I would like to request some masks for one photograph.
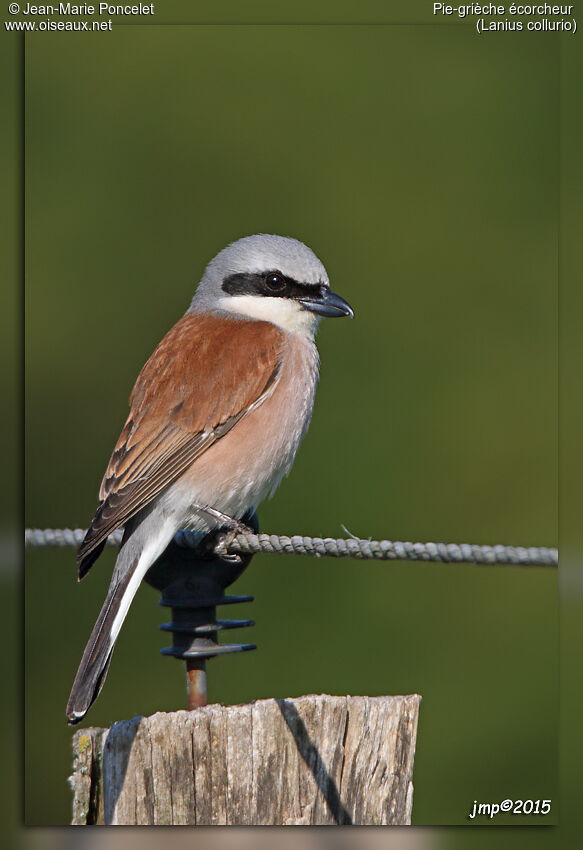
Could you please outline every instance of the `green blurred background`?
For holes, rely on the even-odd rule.
[[[125,26],[98,37],[28,36],[26,47],[26,526],[84,526],[93,514],[101,475],[126,414],[128,395],[141,364],[185,309],[206,262],[231,239],[263,230],[305,240],[325,262],[334,288],[355,306],[355,322],[323,323],[318,339],[323,369],[313,421],[290,478],[260,511],[262,529],[282,533],[367,536],[406,539],[554,545],[556,541],[556,279],[557,269],[558,43],[545,35],[478,38],[472,27],[404,26]],[[419,692],[423,697],[415,769],[414,823],[465,824],[474,800],[556,798],[557,678],[557,589],[554,571],[403,563],[369,564],[260,556],[233,588],[256,596],[236,614],[258,621],[244,636],[259,645],[257,652],[210,664],[210,699],[229,703],[315,692],[382,694]],[[70,736],[63,708],[80,656],[106,589],[115,553],[109,551],[80,586],[71,549],[26,552],[25,822],[34,826],[69,822]],[[88,718],[88,725],[108,725],[122,717],[184,707],[182,666],[158,654],[168,640],[156,627],[165,618],[154,591],[144,586],[130,610],[103,693]]]

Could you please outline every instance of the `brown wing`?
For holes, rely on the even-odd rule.
[[[231,429],[272,386],[277,377],[282,346],[282,332],[269,323],[225,319],[208,315],[187,314],[169,331],[140,372],[130,399],[130,413],[112,455],[100,488],[100,504],[77,555],[81,578],[99,555],[109,533],[123,525],[185,471],[195,459]]]

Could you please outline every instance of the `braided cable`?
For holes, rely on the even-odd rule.
[[[228,552],[238,554],[255,554],[259,553],[304,555],[315,557],[353,558],[363,560],[399,560],[490,565],[539,566],[558,567],[558,552],[557,548],[502,545],[484,545],[461,543],[408,542],[351,538],[327,538],[293,535],[262,534],[237,534],[228,546]],[[79,547],[84,537],[84,529],[25,529],[25,547]],[[174,541],[179,545],[194,548],[201,537],[187,531],[178,531]],[[120,546],[123,532],[119,530],[108,536],[107,545]]]

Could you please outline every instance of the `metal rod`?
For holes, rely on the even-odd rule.
[[[186,659],[186,674],[187,694],[188,710],[192,710],[208,705],[206,666],[206,659],[202,658],[200,659]]]

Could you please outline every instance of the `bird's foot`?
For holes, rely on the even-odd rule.
[[[243,525],[239,528],[221,529],[216,534],[213,552],[214,556],[228,563],[235,565],[240,565],[244,562],[242,555],[228,552],[230,546],[239,533],[252,533],[252,530]]]
[[[239,534],[255,534],[255,529],[245,523],[209,506],[197,506],[202,512],[206,513],[218,522],[220,526],[206,537],[206,547],[208,554],[234,565],[239,565],[243,563],[243,556],[235,553],[229,553],[228,548]]]

